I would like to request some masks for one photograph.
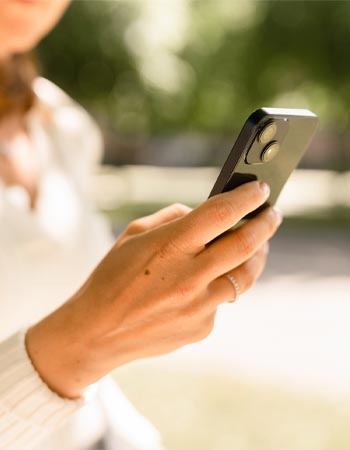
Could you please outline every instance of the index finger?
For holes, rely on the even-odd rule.
[[[174,239],[178,247],[184,249],[190,253],[200,251],[203,247],[206,244],[228,230],[236,224],[249,213],[253,211],[263,204],[269,196],[270,190],[267,184],[263,182],[253,181],[242,185],[231,191],[216,195],[210,198],[177,222],[177,233]]]

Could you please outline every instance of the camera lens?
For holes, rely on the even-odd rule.
[[[277,125],[273,122],[269,122],[260,132],[258,138],[259,143],[262,144],[266,144],[273,139],[276,134],[277,130]]]
[[[274,141],[267,146],[266,146],[261,154],[261,161],[264,162],[270,162],[277,154],[279,150],[280,146],[279,146],[278,142]]]

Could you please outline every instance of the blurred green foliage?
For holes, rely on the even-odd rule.
[[[350,1],[299,1],[161,0],[108,1],[100,0],[75,0],[57,28],[40,46],[39,50],[45,74],[93,111],[111,118],[116,127],[123,133],[151,133],[167,131],[192,130],[218,133],[231,132],[253,109],[265,104],[288,107],[309,107],[319,114],[323,122],[342,132],[349,125],[350,83],[350,60],[349,55],[350,33]],[[168,32],[178,27],[178,34]]]
[[[307,108],[317,113],[321,120],[321,132],[314,141],[302,163],[304,167],[331,168],[337,170],[350,170],[350,77],[349,47],[350,43],[350,2],[346,1],[192,0],[74,0],[60,24],[38,47],[44,75],[55,82],[92,112],[103,127],[106,140],[107,161],[117,164],[136,163],[175,165],[220,165],[233,140],[246,117],[260,106]],[[180,142],[149,142],[150,136],[172,136],[177,135],[188,136]]]

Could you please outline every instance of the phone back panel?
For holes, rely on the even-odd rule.
[[[214,185],[209,197],[219,193],[231,190],[240,185],[253,180],[265,181],[269,184],[271,191],[270,197],[264,207],[275,204],[284,185],[292,172],[298,164],[309,144],[316,130],[318,123],[318,116],[307,110],[271,108],[261,108],[256,111],[248,118],[241,131]],[[271,121],[284,121],[287,125],[286,133],[280,143],[279,151],[271,161],[257,164],[248,164],[247,155],[262,129]],[[263,208],[260,208],[251,215],[254,215]]]

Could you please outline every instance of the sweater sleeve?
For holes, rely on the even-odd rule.
[[[0,449],[10,450],[24,448],[29,449],[49,432],[57,428],[66,418],[72,414],[83,404],[83,400],[76,400],[64,399],[49,389],[34,368],[25,349],[23,332],[19,332],[0,344]]]

